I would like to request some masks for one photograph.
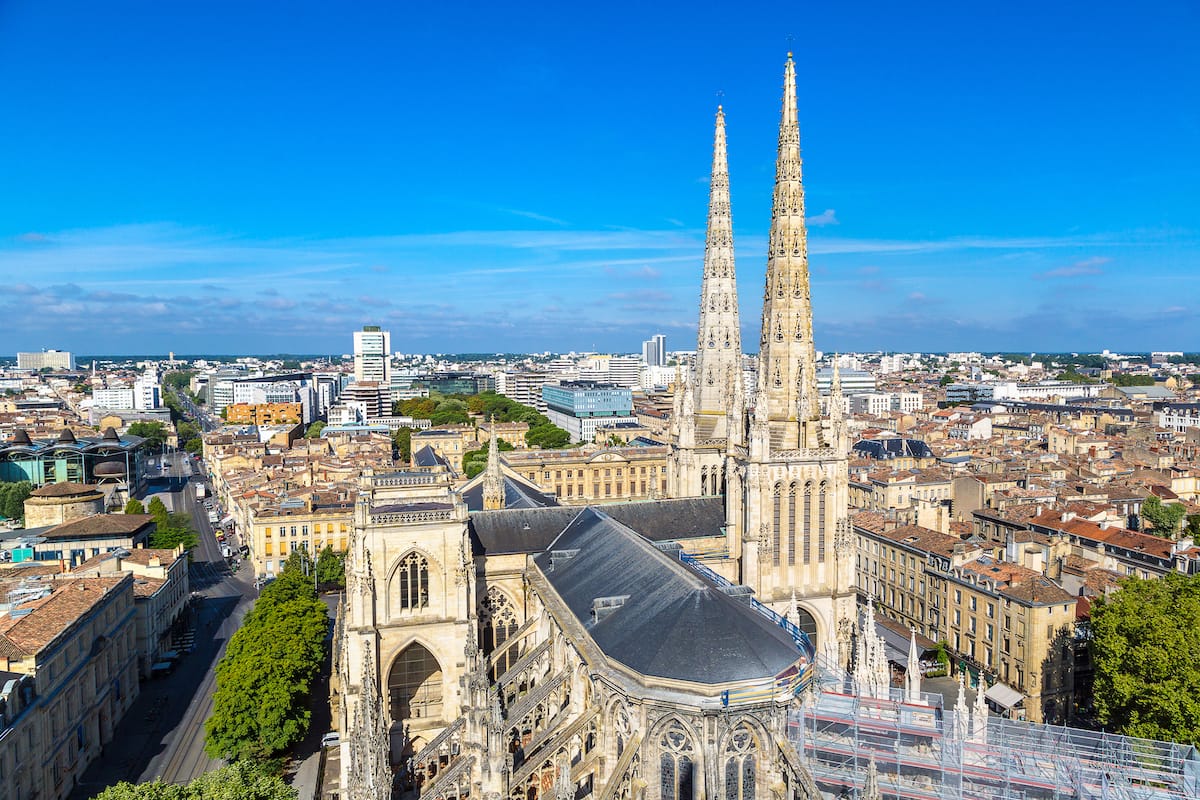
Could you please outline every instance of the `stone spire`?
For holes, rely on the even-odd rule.
[[[884,800],[878,782],[878,768],[873,754],[868,763],[862,793],[859,800]]]
[[[910,645],[907,662],[905,678],[905,701],[909,703],[920,703],[921,671],[914,629],[910,629]]]
[[[483,482],[483,508],[487,510],[502,509],[505,503],[505,495],[503,477],[500,461],[497,435],[494,416],[490,420],[490,432],[487,467]]]
[[[786,63],[765,287],[760,352],[757,405],[765,405],[770,428],[770,444],[772,451],[819,446],[819,416],[806,238],[805,211],[796,99],[795,68],[790,52]]]
[[[717,109],[704,264],[701,292],[696,359],[690,380],[695,408],[695,425],[698,438],[727,438],[730,407],[744,405],[741,366],[742,353],[736,280],[724,114],[720,105]]]
[[[981,671],[977,683],[975,701],[972,713],[972,734],[978,739],[985,739],[989,712],[986,700],[986,691],[987,687],[985,678]]]

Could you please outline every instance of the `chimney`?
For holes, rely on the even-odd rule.
[[[157,556],[152,556],[148,561],[148,568],[157,568],[161,567],[161,559]]]

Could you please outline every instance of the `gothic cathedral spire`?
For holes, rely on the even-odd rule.
[[[795,66],[790,52],[786,64],[765,286],[760,353],[757,405],[765,405],[765,418],[770,430],[770,449],[776,450],[819,447],[820,430],[807,251],[807,239],[796,96]]]
[[[742,443],[742,410],[745,406],[742,372],[742,353],[736,281],[724,112],[719,105],[716,116],[705,253],[701,289],[696,358],[689,375],[676,382],[672,421],[672,449],[668,464],[669,492],[676,497],[725,494],[727,449]]]
[[[498,445],[498,436],[496,428],[494,415],[490,421],[490,429],[488,459],[483,484],[483,506],[485,510],[501,509],[505,507],[505,492]]]
[[[728,435],[728,410],[742,394],[741,344],[732,224],[724,113],[719,105],[716,118],[705,255],[701,290],[696,362],[691,378],[697,439],[725,439]]]

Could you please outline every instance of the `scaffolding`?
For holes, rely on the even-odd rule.
[[[1017,721],[942,708],[940,695],[922,694],[917,702],[907,702],[903,692],[893,689],[885,699],[853,693],[848,680],[835,688],[818,689],[789,713],[788,736],[822,791],[831,797],[856,797],[863,789],[870,761],[875,763],[882,796],[920,800],[1190,800],[1200,797],[1200,756],[1195,747],[1084,730]]]

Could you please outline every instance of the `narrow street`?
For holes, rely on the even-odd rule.
[[[156,481],[169,488],[174,510],[190,515],[200,538],[189,570],[191,590],[198,598],[184,614],[195,631],[194,652],[184,655],[172,675],[143,681],[138,699],[116,729],[115,735],[101,756],[89,768],[72,796],[73,800],[86,800],[109,785],[124,780],[136,783],[157,780],[183,784],[220,765],[204,752],[204,723],[211,712],[216,665],[255,598],[252,571],[246,565],[236,574],[227,566],[202,502],[196,499],[195,484],[203,476],[195,475],[187,453],[176,453],[169,462],[169,469]]]

